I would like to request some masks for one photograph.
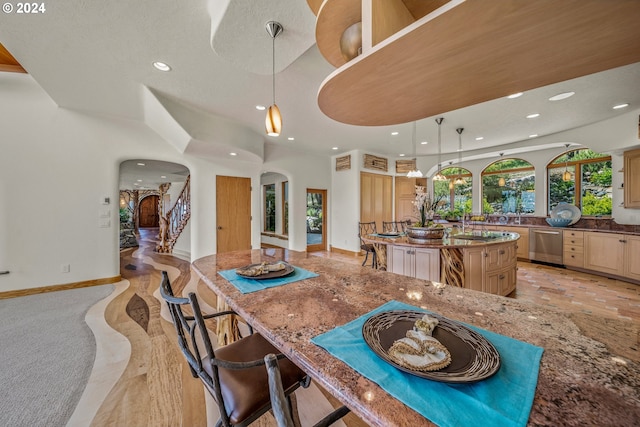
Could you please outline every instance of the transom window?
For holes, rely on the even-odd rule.
[[[482,198],[483,202],[482,213],[487,214],[503,214],[507,213],[524,214],[532,214],[535,210],[535,170],[532,164],[524,160],[511,158],[497,161],[486,167],[482,173]]]
[[[547,166],[548,182],[548,208],[549,212],[561,202],[573,204],[580,208],[583,215],[590,216],[610,215],[612,211],[612,180],[611,159],[609,155],[594,152],[589,149],[580,149],[567,152],[557,157]]]

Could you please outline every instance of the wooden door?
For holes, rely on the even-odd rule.
[[[217,253],[247,249],[251,249],[251,178],[220,176],[216,176],[216,193]]]
[[[306,208],[307,214],[307,252],[326,250],[326,214],[327,194],[327,190],[311,189],[307,189],[307,204]]]
[[[158,206],[159,198],[156,194],[145,198],[140,202],[139,209],[139,226],[144,228],[149,227],[159,227],[159,221]]]
[[[441,282],[440,265],[440,249],[418,248],[414,250],[415,256],[415,277],[420,279],[433,281],[437,282]]]
[[[360,222],[367,222],[375,221],[378,231],[382,231],[382,221],[392,221],[393,200],[392,197],[392,188],[393,180],[391,176],[361,172],[360,177]]]

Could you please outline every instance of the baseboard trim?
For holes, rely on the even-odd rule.
[[[333,252],[346,255],[357,257],[362,253],[358,252],[360,251],[356,252],[330,246],[330,252]]]
[[[109,284],[115,283],[122,280],[121,275],[106,278],[96,279],[86,281],[70,283],[58,285],[53,285],[35,288],[24,289],[2,292],[0,292],[0,299],[6,299],[37,294],[57,291],[74,289]]]

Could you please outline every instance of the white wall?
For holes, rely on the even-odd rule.
[[[362,155],[361,151],[356,150],[331,157],[331,167],[332,209],[330,213],[334,224],[331,230],[331,241],[333,247],[354,252],[360,251],[360,242],[358,238],[358,223],[360,219],[360,200],[359,159]],[[351,168],[348,170],[336,171],[335,168],[336,157],[342,157],[346,155],[351,155]]]
[[[259,166],[222,160],[208,161],[180,154],[169,144],[141,123],[110,118],[93,117],[57,107],[28,75],[12,75],[5,77],[3,72],[2,82],[12,89],[5,91],[0,99],[0,124],[3,134],[0,162],[0,187],[3,196],[0,201],[0,251],[2,268],[10,270],[11,274],[0,276],[0,292],[21,289],[78,282],[115,276],[119,275],[118,208],[118,184],[119,166],[122,161],[134,158],[146,158],[185,164],[192,173],[192,238],[190,251],[193,258],[215,253],[215,175],[249,176],[256,185]],[[110,227],[100,227],[101,214],[109,212]],[[107,206],[100,204],[105,195],[113,201]],[[60,267],[65,264],[70,264],[70,272],[62,273]],[[259,240],[254,238],[253,246],[259,245]]]
[[[331,175],[329,171],[331,163],[329,157],[314,156],[297,152],[294,148],[277,144],[268,144],[265,149],[265,161],[262,167],[262,172],[276,172],[286,176],[289,181],[289,213],[290,217],[289,234],[289,249],[301,251],[306,251],[306,195],[307,189],[327,189],[327,213],[332,212],[332,200]],[[327,243],[331,244],[331,231],[335,221],[330,214],[327,223]],[[261,210],[254,210],[254,212],[261,212]]]

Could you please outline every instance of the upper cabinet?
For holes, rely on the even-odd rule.
[[[640,149],[624,152],[624,208],[640,208]]]

